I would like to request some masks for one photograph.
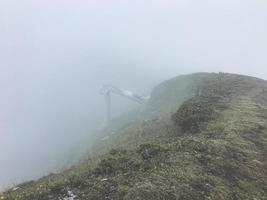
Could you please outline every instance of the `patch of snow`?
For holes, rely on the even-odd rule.
[[[15,187],[11,190],[15,191],[19,189],[19,187]]]
[[[67,196],[68,197],[64,197],[63,200],[75,200],[76,196],[72,191],[68,191]]]
[[[100,140],[104,141],[109,139],[109,136],[107,136],[103,138]]]

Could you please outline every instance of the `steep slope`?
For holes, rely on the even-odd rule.
[[[109,136],[109,140],[98,144],[96,151],[106,146],[100,155],[92,157],[80,164],[59,174],[52,174],[39,180],[21,184],[14,190],[7,191],[2,195],[2,199],[52,200],[59,199],[130,199],[154,200],[197,199],[267,199],[267,86],[267,82],[256,78],[238,75],[220,73],[220,74],[199,73],[190,75],[178,77],[160,84],[153,92],[151,100],[145,109],[139,112],[121,125],[117,124],[105,130],[102,136]]]

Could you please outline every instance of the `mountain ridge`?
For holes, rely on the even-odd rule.
[[[107,128],[101,133],[101,137],[109,137],[108,141],[99,142],[92,152],[101,152],[88,158],[79,164],[58,174],[52,174],[38,180],[19,185],[17,191],[9,190],[3,193],[1,199],[43,200],[68,199],[134,199],[159,200],[163,199],[170,200],[180,199],[184,200],[195,199],[266,199],[267,191],[267,81],[253,77],[224,73],[196,73],[188,75],[179,76],[159,84],[153,91],[147,106],[139,111],[123,123],[115,122],[113,126]]]

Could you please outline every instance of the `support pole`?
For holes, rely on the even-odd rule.
[[[111,97],[110,92],[107,92],[105,96],[107,109],[107,119],[106,117],[107,124],[109,124],[111,120]]]

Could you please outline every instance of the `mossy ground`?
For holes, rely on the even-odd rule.
[[[154,116],[149,120],[141,120],[128,126],[124,126],[106,145],[111,148],[108,152],[73,167],[59,174],[52,174],[39,180],[26,183],[19,185],[17,191],[9,190],[2,194],[3,199],[32,200],[51,200],[62,199],[67,196],[68,191],[73,191],[77,199],[84,200],[111,199],[118,200],[122,199],[129,200],[135,199],[146,200],[174,200],[178,199],[187,200],[222,199],[237,200],[250,199],[255,200],[267,199],[267,91],[267,85],[265,81],[243,76],[224,74],[199,74],[181,78],[190,80],[190,83],[182,85],[180,89],[175,83],[176,78],[167,83],[168,87],[159,92],[162,94],[170,92],[172,85],[181,91],[190,87],[190,91],[201,90],[201,94],[192,96],[184,94],[185,101],[176,112]],[[161,101],[156,99],[152,104],[157,105]],[[174,93],[171,102],[176,98]]]

